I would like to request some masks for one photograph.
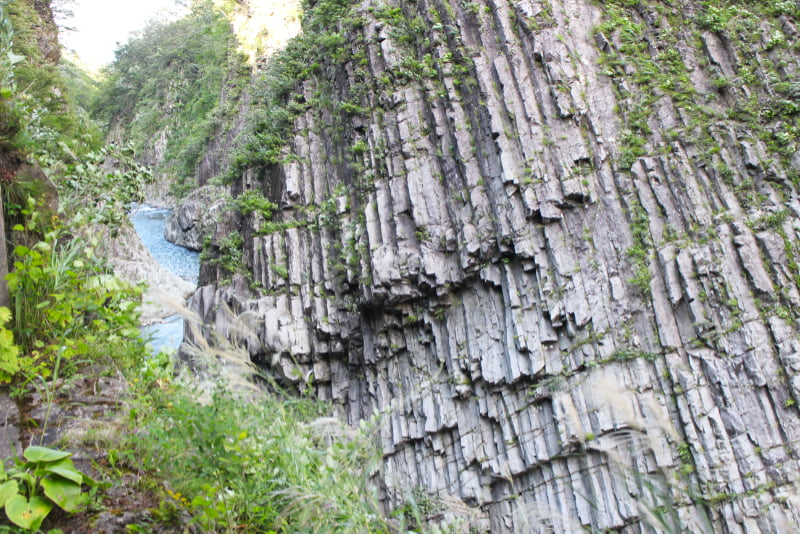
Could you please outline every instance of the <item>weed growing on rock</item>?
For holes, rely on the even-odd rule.
[[[131,424],[138,429],[137,435],[119,443],[119,449],[131,451],[138,469],[144,469],[164,481],[166,499],[174,507],[189,514],[193,522],[206,532],[390,532],[379,510],[376,490],[369,483],[380,458],[373,426],[364,421],[358,429],[349,429],[329,416],[329,408],[318,401],[283,394],[274,380],[252,367],[247,352],[221,339],[216,347],[204,341],[193,352],[200,379],[175,380],[169,367],[153,368],[136,383],[137,398],[131,412]],[[249,373],[260,377],[259,381],[271,384],[269,391],[239,384]],[[234,339],[247,334],[248,318],[243,315],[232,327]],[[197,318],[183,310],[195,331]],[[203,385],[202,376],[212,377],[211,386]],[[225,373],[236,365],[240,371]]]
[[[70,453],[39,446],[30,446],[23,453],[23,459],[15,459],[16,466],[6,471],[4,463],[0,461],[0,506],[4,507],[6,515],[11,522],[25,530],[37,531],[55,504],[66,512],[76,512],[88,499],[88,495],[82,492],[82,485],[95,485],[95,481],[74,467]]]

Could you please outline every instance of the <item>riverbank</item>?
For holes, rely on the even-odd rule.
[[[134,284],[145,283],[148,288],[142,300],[141,310],[143,326],[159,322],[174,314],[176,305],[182,305],[196,289],[196,284],[182,278],[171,272],[155,258],[144,244],[132,224],[124,224],[115,238],[109,239],[105,246],[106,257],[114,269],[116,275],[127,282]]]

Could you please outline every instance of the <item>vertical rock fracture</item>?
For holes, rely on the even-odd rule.
[[[473,527],[490,532],[529,532],[545,524],[559,532],[588,527],[636,532],[669,524],[692,532],[776,532],[800,523],[800,417],[800,286],[800,154],[800,55],[795,2],[723,2],[717,7],[686,1],[489,0],[335,1],[305,2],[304,31],[264,72],[291,75],[260,102],[271,111],[259,138],[263,156],[240,164],[231,184],[234,197],[256,191],[276,207],[229,212],[215,228],[192,307],[210,324],[226,330],[225,304],[237,313],[254,312],[260,320],[245,342],[253,359],[284,381],[328,399],[350,423],[377,417],[384,462],[378,478],[387,510],[403,502],[411,490],[454,497],[476,510]],[[232,246],[239,250],[245,269],[227,268],[224,259]]]

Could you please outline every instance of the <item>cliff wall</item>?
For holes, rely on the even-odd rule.
[[[385,459],[378,479],[388,510],[407,500],[410,491],[452,496],[473,509],[472,528],[490,532],[575,531],[582,527],[637,532],[650,528],[753,533],[792,530],[799,522],[800,362],[798,240],[800,233],[798,6],[793,2],[724,2],[716,7],[695,2],[553,0],[333,2],[307,2],[304,29],[322,53],[305,55],[305,70],[281,98],[292,116],[278,155],[244,167],[231,186],[235,195],[254,190],[281,208],[275,213],[247,209],[227,215],[216,231],[192,306],[212,327],[229,328],[222,304],[260,318],[245,340],[253,358],[281,378],[332,402],[351,424],[376,416]],[[241,256],[245,269],[224,263]]]

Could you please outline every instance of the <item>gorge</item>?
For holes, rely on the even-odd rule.
[[[222,5],[237,37],[226,50],[207,49],[218,72],[214,105],[180,92],[213,70],[183,56],[167,63],[186,75],[146,98],[117,83],[119,108],[108,105],[112,139],[124,144],[149,127],[137,155],[167,175],[184,174],[172,191],[188,196],[171,228],[172,239],[203,249],[198,288],[188,305],[202,320],[202,331],[186,329],[184,358],[191,358],[188,345],[216,343],[219,335],[237,345],[281,388],[323,400],[347,426],[374,425],[382,460],[369,478],[386,515],[413,499],[441,504],[429,525],[458,522],[462,532],[792,532],[800,522],[800,192],[800,3],[792,1],[593,0],[304,0],[301,5],[251,0]],[[208,113],[202,132],[184,136],[187,108]],[[250,318],[248,332],[233,325],[235,315]]]
[[[308,2],[304,16],[305,48],[305,71],[279,96],[289,114],[282,141],[258,148],[274,152],[233,174],[233,195],[255,191],[279,207],[274,214],[235,212],[219,222],[209,248],[222,257],[228,236],[239,234],[245,268],[231,275],[222,265],[204,264],[192,306],[208,323],[225,330],[220,304],[262,317],[256,333],[245,340],[254,361],[269,367],[286,382],[311,387],[352,424],[378,413],[384,460],[380,478],[387,506],[401,502],[408,488],[449,495],[476,509],[477,531],[526,532],[548,523],[554,531],[643,529],[649,509],[668,508],[667,525],[687,531],[782,532],[797,518],[798,358],[798,171],[797,134],[798,92],[797,6],[785,4],[668,2],[415,1],[403,2]]]

